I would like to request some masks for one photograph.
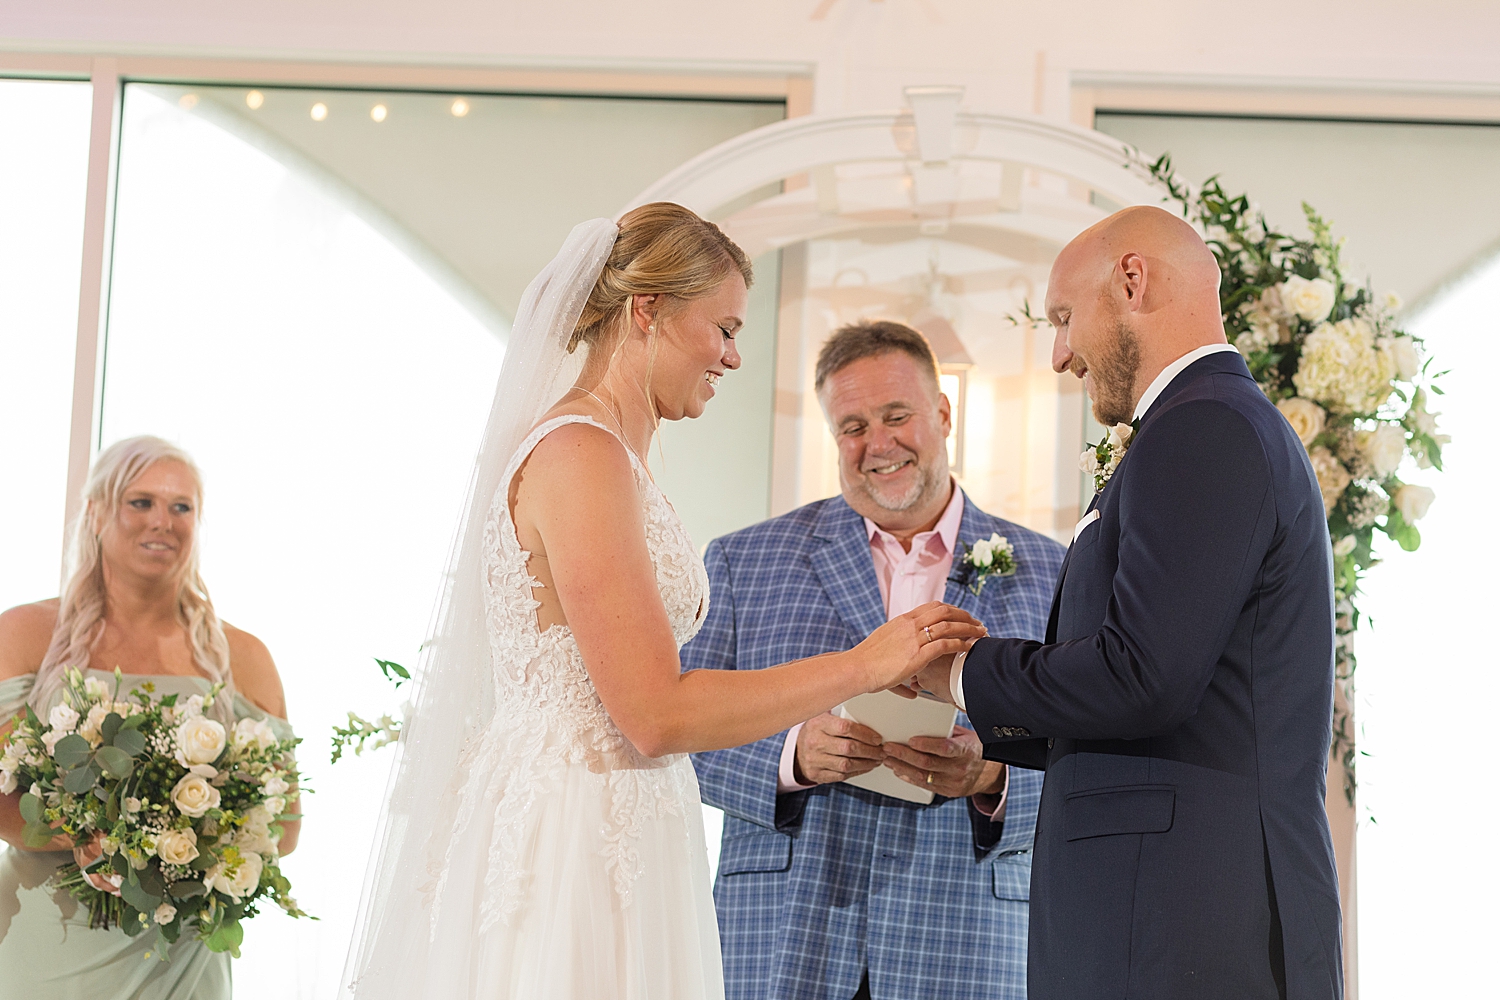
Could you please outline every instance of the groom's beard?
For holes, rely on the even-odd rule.
[[[1101,354],[1097,363],[1087,366],[1094,416],[1103,427],[1132,422],[1134,415],[1134,388],[1141,361],[1139,340],[1124,320],[1114,321],[1114,341]],[[1082,363],[1076,357],[1073,364],[1075,369]]]
[[[947,486],[948,478],[945,470],[939,467],[945,454],[925,465],[919,464],[917,454],[904,449],[899,449],[890,455],[866,456],[861,471],[865,473],[859,482],[852,484],[853,489],[865,495],[877,506],[884,510],[900,512],[914,508],[932,499],[934,494]],[[911,460],[915,474],[908,486],[900,490],[885,488],[868,478],[868,470],[884,467],[905,460]]]

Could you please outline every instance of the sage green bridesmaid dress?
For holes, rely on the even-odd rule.
[[[169,949],[166,961],[153,950],[158,935],[146,931],[133,939],[118,928],[107,930],[89,929],[87,910],[62,891],[52,891],[45,884],[57,868],[73,859],[70,853],[22,851],[0,845],[0,987],[3,996],[39,1000],[231,1000],[231,956],[210,951],[200,942],[185,935]],[[151,680],[159,694],[206,694],[210,686],[206,679],[186,676],[126,674],[125,691],[136,682]],[[34,674],[0,681],[0,720],[6,721],[23,708],[34,684]],[[266,720],[281,740],[292,736],[291,725],[235,695],[234,717]],[[113,686],[114,674],[90,670],[91,674]],[[37,714],[45,716],[51,704]],[[254,934],[253,921],[246,930]]]

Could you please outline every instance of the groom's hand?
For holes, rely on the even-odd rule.
[[[979,794],[997,794],[1004,782],[1004,765],[983,760],[982,743],[972,730],[956,726],[949,738],[913,737],[910,744],[891,743],[883,744],[886,755],[885,764],[903,780],[949,798],[963,798]]]
[[[826,712],[804,723],[798,735],[794,759],[794,775],[802,784],[820,784],[836,782],[871,771],[885,761],[881,735],[870,728]]]

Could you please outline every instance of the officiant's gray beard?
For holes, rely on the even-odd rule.
[[[1088,367],[1093,412],[1097,422],[1106,427],[1133,421],[1135,404],[1134,389],[1141,362],[1140,344],[1136,334],[1123,319],[1115,319],[1114,324],[1114,338],[1095,363]]]
[[[894,512],[903,512],[919,506],[933,499],[934,495],[947,486],[949,475],[947,469],[935,467],[945,462],[935,461],[924,464],[915,461],[918,456],[908,451],[914,461],[916,476],[914,482],[905,490],[896,495],[879,489],[866,478],[855,484],[844,483],[846,489],[851,488],[867,497],[873,504],[883,510]],[[946,452],[939,457],[945,461]]]

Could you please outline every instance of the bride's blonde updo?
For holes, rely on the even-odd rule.
[[[570,354],[582,343],[591,348],[605,339],[606,332],[624,330],[623,308],[633,295],[661,294],[680,301],[711,295],[726,277],[737,270],[748,288],[753,280],[752,267],[744,252],[715,225],[683,206],[667,202],[654,202],[629,211],[619,220],[619,234],[607,261],[588,298],[567,347]]]

